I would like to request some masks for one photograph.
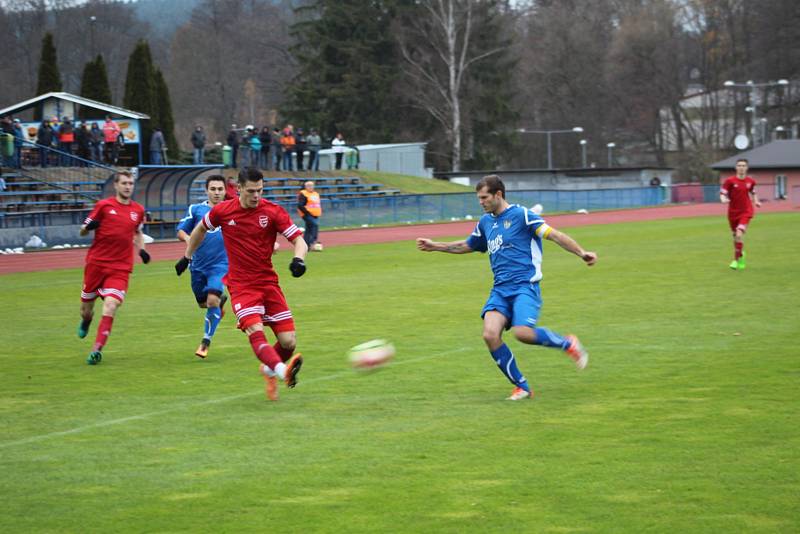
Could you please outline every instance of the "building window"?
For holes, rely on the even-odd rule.
[[[775,179],[775,199],[785,200],[787,197],[786,191],[787,185],[787,177],[784,175],[777,175]]]

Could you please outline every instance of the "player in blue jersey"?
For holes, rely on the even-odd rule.
[[[523,343],[558,348],[571,357],[580,371],[588,364],[588,354],[574,335],[562,336],[537,324],[542,303],[539,283],[542,278],[542,239],[548,239],[581,258],[589,266],[596,264],[597,256],[594,252],[585,251],[575,240],[547,225],[543,219],[525,207],[509,204],[505,198],[505,186],[497,175],[489,175],[481,179],[476,186],[478,200],[486,213],[482,216],[473,232],[466,240],[451,242],[436,242],[426,238],[417,238],[418,250],[462,254],[476,251],[489,253],[490,264],[494,275],[494,285],[482,312],[484,323],[483,338],[494,360],[502,372],[515,387],[508,400],[520,400],[532,397],[533,393],[527,381],[518,368],[512,352],[502,340],[502,330],[512,329],[516,338]]]
[[[194,254],[190,266],[192,290],[200,307],[206,309],[203,338],[195,353],[199,358],[206,358],[212,338],[222,317],[222,307],[225,301],[223,279],[228,270],[228,260],[224,247],[221,228],[207,232],[203,242]],[[181,219],[177,227],[177,235],[180,240],[186,242],[193,229],[214,206],[225,199],[226,185],[225,177],[218,175],[212,175],[207,178],[205,186],[208,199],[200,203],[190,205],[185,217]]]

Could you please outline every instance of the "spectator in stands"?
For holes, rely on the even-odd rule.
[[[265,169],[270,169],[270,158],[271,138],[269,126],[264,126],[259,134],[259,139],[261,143],[260,168]]]
[[[25,140],[25,134],[22,127],[21,121],[18,119],[13,119],[14,150],[12,166],[17,169],[21,168],[22,146]]]
[[[283,157],[283,169],[289,171],[293,171],[293,167],[292,156],[294,151],[295,139],[291,124],[282,131],[281,141]]]
[[[36,142],[39,146],[39,151],[40,165],[44,168],[48,166],[48,159],[50,152],[50,148],[54,139],[54,133],[49,120],[44,119],[41,123],[37,131],[37,137]]]
[[[0,166],[6,166],[13,167],[13,123],[10,116],[4,116],[0,121],[0,148]],[[6,147],[6,142],[8,142],[8,151]]]
[[[91,133],[87,123],[83,122],[77,129],[76,135],[77,147],[77,155],[85,161],[79,161],[78,165],[84,167],[88,165],[86,162],[90,159],[90,151]]]
[[[295,147],[297,170],[300,171],[304,170],[304,154],[306,147],[306,138],[304,132],[302,128],[298,128],[297,132],[295,136]]]
[[[4,133],[13,134],[13,124],[12,120],[10,116],[3,116],[0,120],[0,130]]]
[[[1,192],[5,191],[6,187],[7,187],[5,179],[0,175],[0,192]]]
[[[309,250],[321,250],[321,247],[314,246],[317,240],[319,223],[318,220],[322,213],[320,194],[314,190],[314,181],[306,181],[302,190],[298,193],[298,212],[301,216],[305,224],[305,230],[303,236],[308,246]]]
[[[237,168],[237,155],[240,143],[239,140],[239,135],[236,129],[238,125],[232,124],[226,140],[227,145],[231,147],[231,168]]]
[[[166,148],[165,140],[161,128],[155,127],[151,137],[149,149],[150,151],[150,163],[154,165],[161,165],[165,163],[162,159],[162,155]]]
[[[319,152],[321,148],[321,139],[316,129],[311,129],[310,135],[306,139],[309,152],[308,170],[319,171]]]
[[[250,165],[256,168],[260,168],[261,150],[262,146],[259,134],[254,128],[249,134],[248,138],[250,149],[250,157],[251,161]]]
[[[206,136],[202,126],[197,125],[191,137],[191,142],[193,146],[193,163],[196,165],[200,165],[204,164],[204,150],[206,142]]]
[[[335,169],[340,171],[342,164],[342,159],[345,151],[345,147],[346,143],[341,132],[338,132],[331,143],[335,157]]]
[[[122,132],[117,123],[113,121],[111,115],[107,115],[103,127],[103,137],[105,148],[105,154],[106,162],[112,165],[115,165],[118,159],[119,149],[118,140]]]
[[[73,161],[70,156],[73,154],[72,146],[75,140],[75,136],[74,125],[68,116],[64,116],[61,124],[58,130],[59,149],[63,154],[60,155],[61,166],[71,166]]]
[[[348,147],[346,155],[346,164],[348,170],[354,169],[358,169],[359,163],[359,153],[357,148],[353,147]]]
[[[98,162],[102,162],[103,146],[103,133],[96,122],[93,122],[90,129],[90,152],[92,161]]]
[[[250,149],[250,137],[254,131],[254,126],[250,125],[247,125],[241,139],[240,148],[240,159],[239,157],[240,168],[245,168],[251,165]]]
[[[273,169],[278,172],[281,168],[282,153],[281,134],[280,130],[276,127],[272,129],[271,143],[271,147],[273,163]]]

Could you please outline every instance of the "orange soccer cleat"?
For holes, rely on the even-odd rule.
[[[277,380],[275,373],[262,363],[259,368],[260,372],[264,376],[265,384],[265,391],[267,399],[271,401],[277,401],[279,398]]]
[[[524,389],[520,387],[515,387],[510,396],[506,400],[516,401],[521,400],[528,399],[533,397],[533,392]]]
[[[576,365],[577,370],[583,370],[588,364],[588,360],[589,356],[587,351],[585,350],[576,336],[570,334],[565,337],[570,343],[569,347],[566,350],[567,354],[572,358]]]
[[[295,353],[286,363],[286,372],[284,381],[287,387],[294,388],[297,383],[297,375],[299,372],[303,363],[303,359],[301,353]]]
[[[195,355],[200,358],[205,359],[208,354],[208,350],[210,342],[204,339],[196,350]]]

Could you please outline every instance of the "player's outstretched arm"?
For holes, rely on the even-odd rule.
[[[546,239],[553,241],[565,250],[574,254],[581,258],[589,267],[595,264],[597,260],[597,254],[594,252],[586,251],[572,238],[566,234],[552,228],[546,237]]]
[[[720,202],[724,204],[730,203],[729,202],[730,200],[727,194],[725,193],[720,193]]]
[[[761,207],[761,203],[760,200],[755,192],[752,192],[751,195],[752,201],[755,206],[756,207],[760,208]]]
[[[427,238],[417,238],[416,241],[418,250],[429,252],[435,251],[456,254],[463,254],[473,252],[473,249],[468,246],[465,240],[449,242],[437,242]]]

